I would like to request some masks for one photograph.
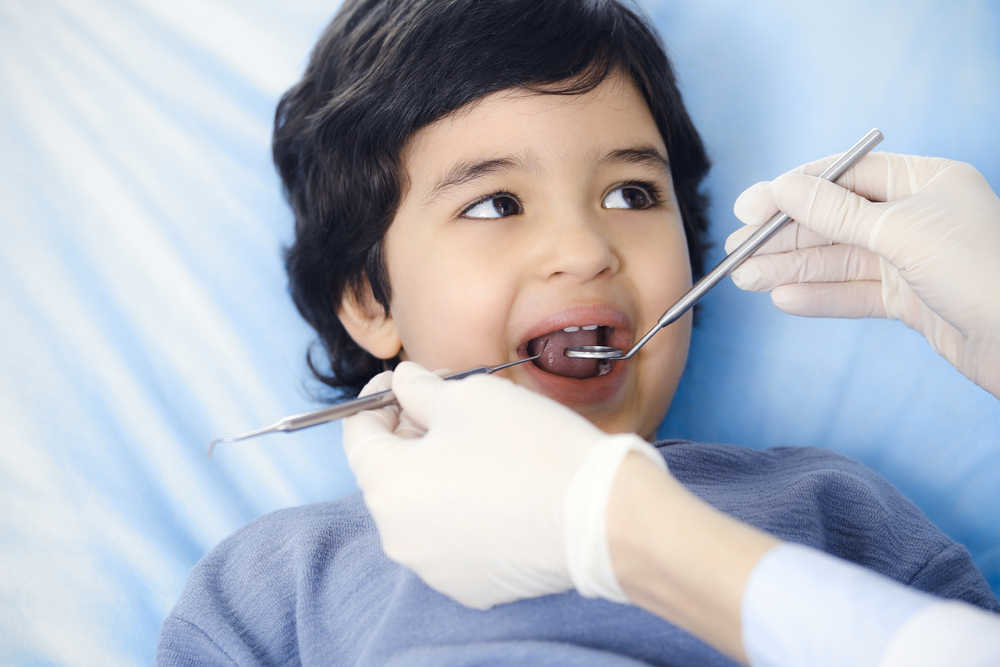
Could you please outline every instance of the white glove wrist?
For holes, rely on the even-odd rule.
[[[576,590],[584,597],[601,598],[624,604],[629,603],[616,577],[611,560],[607,534],[607,510],[618,471],[629,452],[641,453],[666,471],[665,462],[658,451],[635,434],[619,434],[605,437],[592,449],[580,464],[567,489],[565,504],[565,539],[567,563],[571,579]]]

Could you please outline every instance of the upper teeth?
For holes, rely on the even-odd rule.
[[[581,330],[581,326],[572,326],[564,328],[564,332],[573,333]],[[583,331],[592,331],[597,329],[599,325],[590,325],[582,326]]]

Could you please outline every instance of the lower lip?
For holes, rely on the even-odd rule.
[[[615,362],[609,372],[603,375],[586,379],[577,379],[564,377],[545,372],[530,362],[522,365],[533,387],[541,393],[565,405],[581,405],[605,402],[615,396],[621,388],[626,378],[625,366],[627,362]]]

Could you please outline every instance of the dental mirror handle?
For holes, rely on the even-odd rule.
[[[216,444],[222,442],[233,442],[275,432],[290,432],[345,418],[366,410],[376,409],[396,404],[397,400],[391,389],[366,396],[345,401],[326,407],[286,417],[272,425],[236,436],[224,438],[216,438],[210,442],[207,452],[207,457],[211,457]],[[444,380],[456,380],[479,374],[490,374],[506,368],[537,359],[540,355],[534,356],[491,367],[485,365],[444,376]]]
[[[693,286],[676,304],[666,311],[655,326],[620,359],[627,359],[634,355],[655,333],[678,319],[698,302],[720,282],[741,264],[766,241],[791,220],[787,214],[778,212]],[[834,182],[884,139],[879,129],[872,129],[869,133],[822,173],[819,177],[829,181]]]

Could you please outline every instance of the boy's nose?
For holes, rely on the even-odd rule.
[[[564,217],[555,224],[544,225],[543,239],[535,239],[542,242],[539,267],[545,278],[561,275],[583,282],[590,280],[606,272],[610,275],[617,273],[620,267],[620,260],[603,224],[593,216],[578,213],[571,216]]]

